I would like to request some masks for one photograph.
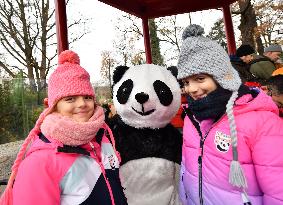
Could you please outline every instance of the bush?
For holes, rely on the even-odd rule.
[[[43,99],[46,95],[44,91],[38,93],[29,88],[28,84],[24,83],[24,79],[18,78],[10,81],[6,81],[1,85],[0,83],[0,144],[14,141],[24,139],[33,127],[39,115],[43,109]]]

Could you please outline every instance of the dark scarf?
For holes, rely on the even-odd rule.
[[[199,122],[200,121],[207,119],[213,119],[217,120],[218,119],[224,114],[226,110],[226,106],[232,94],[232,92],[223,88],[219,86],[216,90],[210,93],[205,97],[197,100],[194,100],[192,97],[188,96],[187,97],[189,112],[191,112]],[[246,94],[251,93],[250,89],[247,86],[241,85],[239,89],[239,91],[238,98]]]

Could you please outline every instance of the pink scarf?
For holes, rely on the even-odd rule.
[[[97,106],[92,117],[90,118],[88,122],[77,122],[73,120],[69,117],[63,116],[58,113],[52,113],[46,116],[41,126],[41,132],[47,137],[54,140],[59,142],[65,145],[76,146],[82,145],[87,143],[91,141],[95,136],[97,132],[102,126],[104,123],[104,113],[102,107]]]

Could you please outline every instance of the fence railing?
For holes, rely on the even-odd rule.
[[[28,79],[20,76],[19,78],[7,79],[0,78],[0,144],[11,142],[23,139],[28,135],[29,131],[33,128],[36,121],[38,117],[44,108],[43,102],[47,95],[47,85],[45,80],[41,81],[31,81]],[[97,103],[103,102],[112,98],[111,93],[111,89],[107,86],[100,86],[93,83],[93,87],[95,91]]]
[[[46,96],[46,88],[42,87],[39,90],[38,87],[34,82],[30,82],[28,79],[22,78],[15,78],[11,79],[1,79],[0,82],[0,144],[1,144],[18,140],[23,139],[26,137],[29,131],[34,125],[39,115],[43,109],[43,100]]]

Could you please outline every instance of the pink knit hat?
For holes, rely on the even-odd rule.
[[[70,96],[85,95],[91,96],[95,97],[94,91],[90,82],[90,78],[89,74],[85,69],[80,66],[80,60],[78,54],[70,50],[65,50],[59,55],[58,62],[58,66],[54,72],[50,76],[48,83],[48,106],[50,109],[54,107],[58,101],[64,97]]]

